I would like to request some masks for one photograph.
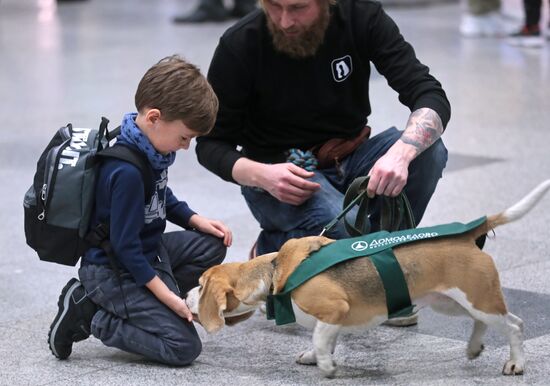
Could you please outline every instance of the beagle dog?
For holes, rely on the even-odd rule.
[[[475,240],[499,226],[519,219],[532,209],[550,187],[550,180],[546,180],[515,205],[500,213],[489,217],[479,226],[463,234],[419,241],[394,248],[394,253],[403,271],[415,311],[428,305],[436,311],[450,315],[468,315],[474,320],[474,327],[467,346],[467,358],[472,359],[478,357],[484,348],[482,338],[488,326],[497,329],[509,340],[511,358],[505,362],[502,372],[506,375],[518,375],[524,373],[525,361],[523,346],[523,321],[508,311],[502,292],[498,273],[492,258],[476,246]],[[326,377],[334,376],[336,369],[332,356],[339,333],[360,328],[369,328],[383,323],[388,317],[385,292],[379,274],[368,257],[359,257],[334,266],[304,283],[291,292],[292,305],[298,324],[313,328],[313,349],[300,353],[297,359],[298,364],[316,364]],[[215,332],[226,324],[238,322],[251,316],[255,309],[265,303],[268,295],[281,292],[289,276],[308,255],[333,241],[325,237],[315,236],[288,240],[278,252],[263,255],[245,263],[227,263],[210,268],[199,279],[200,286],[191,290],[186,300],[191,312],[198,315],[198,319],[208,333]]]

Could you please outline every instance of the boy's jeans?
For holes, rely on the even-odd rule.
[[[374,164],[400,137],[402,132],[393,127],[361,143],[354,153],[344,159],[337,170],[335,167],[316,171],[312,180],[321,184],[321,188],[306,202],[298,206],[282,203],[268,193],[260,189],[242,186],[241,191],[252,213],[262,228],[258,241],[257,248],[258,255],[278,250],[287,239],[319,234],[323,228],[342,211],[343,198],[348,187],[355,178],[367,175]],[[447,161],[447,150],[440,139],[422,153],[410,164],[407,184],[404,190],[411,204],[416,223],[420,222]],[[350,237],[346,231],[343,222],[341,221],[327,233],[327,237],[338,239]],[[371,216],[372,230],[376,232],[379,221],[379,208],[374,200]],[[354,217],[357,207],[347,215]]]
[[[170,365],[188,365],[201,353],[202,345],[193,324],[183,319],[158,300],[145,286],[138,286],[128,272],[121,272],[122,285],[124,296],[121,292],[118,279],[110,267],[97,265],[83,265],[79,270],[79,277],[89,296],[99,307],[92,320],[91,333],[106,345],[141,355],[153,360]],[[164,234],[159,249],[159,259],[153,266],[160,278],[174,293],[183,296],[192,288],[198,284],[198,278],[208,268],[222,262],[226,252],[222,239],[192,231],[179,231]],[[124,302],[126,303],[128,318],[126,312]]]

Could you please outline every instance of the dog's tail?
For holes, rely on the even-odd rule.
[[[517,203],[500,213],[488,217],[486,222],[474,230],[475,238],[476,238],[487,233],[498,226],[515,221],[521,218],[531,210],[541,199],[550,188],[550,179],[541,183]]]

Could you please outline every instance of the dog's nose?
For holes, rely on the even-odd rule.
[[[184,299],[190,311],[194,314],[198,314],[198,297],[194,290],[192,290],[186,295],[188,296]]]
[[[185,302],[188,307],[191,311],[192,313],[196,312],[193,310],[194,306],[194,302],[188,297],[184,299]]]

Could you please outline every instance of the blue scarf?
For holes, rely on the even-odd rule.
[[[176,152],[171,152],[166,155],[159,153],[153,146],[147,137],[135,123],[135,118],[137,117],[137,113],[129,113],[124,116],[121,126],[121,136],[124,141],[134,145],[147,156],[147,157],[154,170],[163,170],[168,168],[175,160]]]

